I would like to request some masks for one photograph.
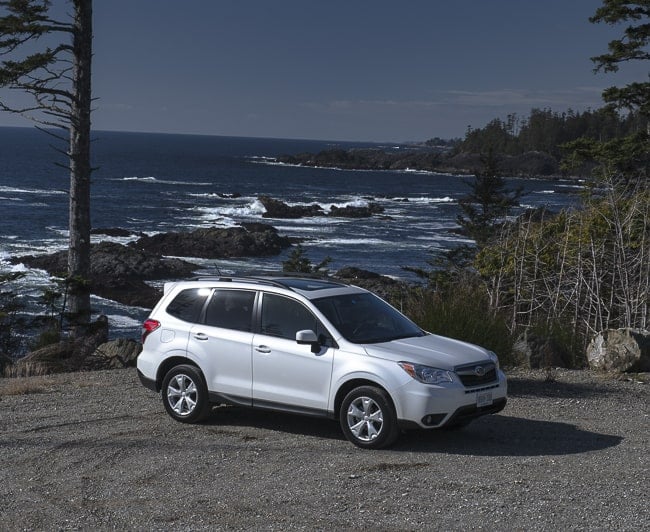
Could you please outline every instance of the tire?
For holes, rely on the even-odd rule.
[[[394,408],[388,394],[382,389],[372,386],[360,386],[350,391],[343,400],[339,414],[341,428],[346,438],[356,446],[367,449],[377,449],[389,446],[395,442],[399,435],[399,429]]]
[[[162,400],[167,413],[175,420],[186,423],[195,423],[201,421],[209,414],[211,407],[208,398],[208,392],[203,376],[196,367],[189,365],[179,365],[172,368],[165,376],[162,383]]]

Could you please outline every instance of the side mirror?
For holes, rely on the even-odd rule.
[[[301,345],[311,345],[311,352],[316,353],[320,352],[321,346],[317,336],[315,332],[311,330],[302,330],[296,332],[296,342]]]

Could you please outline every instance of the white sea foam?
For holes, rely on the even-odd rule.
[[[198,186],[210,186],[214,183],[202,182],[185,181],[173,180],[169,180],[159,179],[153,176],[141,177],[135,176],[130,177],[114,178],[109,180],[116,181],[133,181],[145,183],[163,184],[170,185]]]
[[[66,195],[67,191],[55,190],[35,189],[23,188],[4,186],[0,186],[0,193],[8,193],[25,194],[48,195]]]
[[[116,314],[108,314],[107,317],[111,328],[124,329],[132,329],[141,326],[142,322],[134,318],[128,316]]]
[[[391,243],[387,241],[378,239],[368,238],[335,238],[331,239],[319,239],[315,241],[315,245],[330,246],[345,246],[352,245],[350,246],[367,245],[391,245]]]
[[[408,202],[420,204],[445,203],[453,203],[457,201],[455,199],[448,196],[440,197],[431,197],[421,196],[419,197],[407,197]],[[398,201],[403,198],[394,198],[394,201]]]

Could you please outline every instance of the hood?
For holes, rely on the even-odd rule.
[[[472,344],[445,337],[430,334],[424,336],[401,339],[379,344],[366,345],[365,349],[368,355],[397,362],[404,361],[430,366],[442,369],[451,370],[456,366],[482,361],[491,360],[486,349]]]

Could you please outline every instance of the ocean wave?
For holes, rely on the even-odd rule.
[[[32,194],[41,195],[67,195],[67,191],[57,190],[34,189],[24,188],[5,186],[0,186],[0,193]]]
[[[453,198],[448,196],[438,197],[433,197],[422,196],[418,197],[393,198],[394,201],[402,201],[407,200],[408,202],[420,204],[445,203],[453,203],[457,201]]]
[[[214,183],[204,182],[183,181],[175,180],[169,180],[159,179],[153,176],[142,177],[134,176],[129,177],[113,178],[108,180],[115,181],[125,181],[127,182],[132,181],[144,183],[162,184],[169,185],[196,186],[212,186]]]
[[[390,246],[392,243],[384,240],[372,238],[334,238],[330,239],[319,239],[314,242],[315,245],[329,246],[368,245]]]

